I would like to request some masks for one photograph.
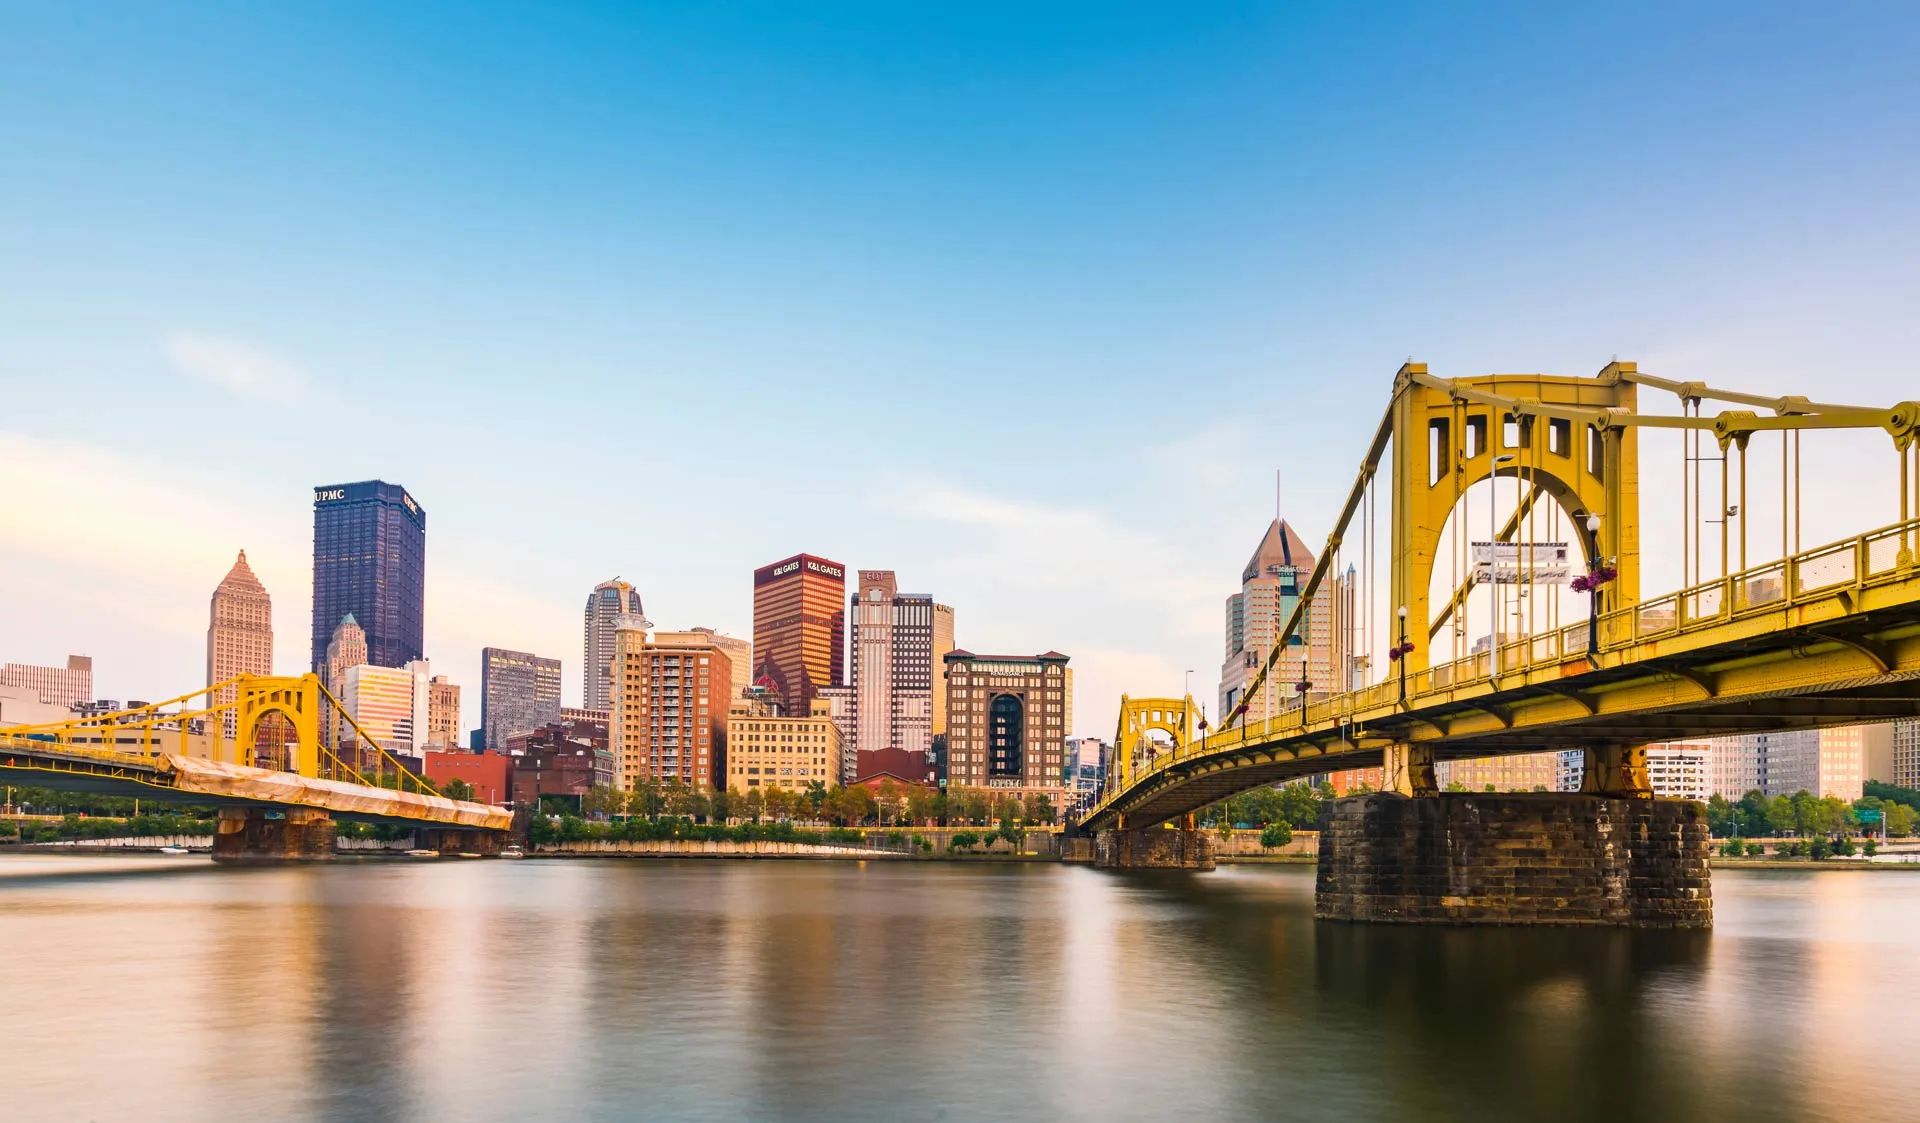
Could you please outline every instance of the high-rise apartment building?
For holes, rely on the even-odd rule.
[[[632,584],[615,577],[596,586],[589,595],[584,612],[583,689],[583,708],[602,710],[610,708],[611,688],[611,667],[617,643],[616,622],[624,616],[644,616],[639,594]]]
[[[206,651],[208,686],[243,674],[271,675],[273,667],[273,634],[270,596],[251,568],[242,549],[232,567],[211,595]],[[228,687],[218,700],[225,703],[234,699],[234,688]]]
[[[460,708],[460,687],[443,675],[434,675],[427,684],[428,706],[425,745],[437,751],[445,751],[459,748]]]
[[[679,782],[704,786],[725,786],[723,737],[733,676],[726,652],[699,633],[671,633],[649,640],[642,620],[628,616],[617,629],[610,744],[618,771],[616,784],[628,791],[641,781]]]
[[[1270,524],[1243,571],[1241,590],[1227,598],[1225,612],[1225,657],[1221,670],[1218,717],[1223,721],[1245,699],[1245,723],[1260,722],[1302,702],[1296,683],[1309,682],[1308,698],[1317,698],[1354,687],[1338,618],[1343,599],[1350,609],[1353,585],[1350,580],[1332,579],[1322,585],[1279,661],[1254,698],[1247,697],[1287,623],[1317,562],[1312,551],[1288,523],[1278,518]]]
[[[779,695],[786,714],[810,713],[810,703],[822,687],[844,683],[846,629],[844,600],[846,596],[845,568],[839,563],[803,553],[755,570],[752,650],[756,661],[754,679],[767,678]]]
[[[92,661],[90,656],[68,655],[65,667],[54,667],[9,663],[0,668],[0,685],[15,687],[32,694],[40,704],[71,707],[93,700]]]
[[[387,668],[365,663],[345,668],[342,705],[355,724],[342,731],[340,745],[349,749],[363,734],[389,753],[414,755],[425,746],[422,735],[431,722],[430,667],[426,660],[415,660],[403,668]],[[363,749],[360,755],[363,762],[370,755]],[[342,760],[353,759],[342,751]]]
[[[425,512],[403,487],[375,480],[316,488],[314,495],[314,564],[311,668],[317,673],[325,669],[327,645],[337,624],[351,614],[366,633],[367,663],[396,669],[423,656]]]
[[[917,780],[918,765],[890,759],[885,767],[869,767],[866,759],[877,753],[896,752],[931,761],[936,685],[943,682],[944,667],[936,668],[937,628],[944,619],[950,652],[952,609],[936,605],[928,594],[898,593],[894,571],[862,570],[849,607],[851,643],[850,678],[857,752],[862,760],[855,765],[858,777],[882,770],[896,774],[909,767]]]
[[[559,659],[504,649],[489,647],[482,650],[482,703],[481,722],[486,748],[502,749],[511,735],[533,731],[560,720],[561,666]]]
[[[1873,735],[1866,726],[1795,730],[1722,737],[1710,740],[1713,792],[1733,801],[1756,789],[1769,798],[1806,791],[1818,796],[1836,796],[1851,802],[1863,794],[1867,740]]]
[[[830,702],[816,698],[809,715],[800,718],[777,714],[776,708],[751,698],[740,698],[731,702],[726,727],[725,788],[736,793],[777,788],[800,792],[816,781],[828,787],[838,786],[842,745],[839,731],[830,718]]]
[[[948,785],[1008,789],[1022,796],[1046,794],[1056,808],[1065,806],[1065,737],[1072,724],[1072,675],[1066,655],[1050,651],[1037,656],[979,655],[957,648],[944,658],[949,707],[947,778]]]

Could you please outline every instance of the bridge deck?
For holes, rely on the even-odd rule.
[[[410,826],[432,826],[503,830],[511,828],[511,812],[482,804],[325,779],[306,778],[290,773],[174,755],[150,756],[84,748],[0,735],[0,783],[131,797],[150,801],[280,809],[324,810],[338,819]]]
[[[1496,669],[1487,654],[1409,673],[1403,705],[1397,678],[1160,753],[1094,806],[1084,821],[1095,827],[1110,825],[1123,813],[1129,826],[1150,826],[1253,787],[1331,771],[1378,765],[1390,743],[1425,744],[1442,760],[1860,723],[1920,715],[1920,571],[1898,548],[1920,536],[1918,519],[1602,616],[1598,657],[1589,661],[1587,623],[1503,646]]]

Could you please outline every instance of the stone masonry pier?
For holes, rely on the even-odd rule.
[[[1095,867],[1109,869],[1159,869],[1210,870],[1214,868],[1212,840],[1205,831],[1191,827],[1170,829],[1155,827],[1142,829],[1110,829],[1097,832],[1094,842]]]
[[[1404,923],[1621,926],[1655,928],[1710,928],[1712,923],[1709,859],[1711,844],[1703,807],[1690,801],[1552,793],[1404,795],[1381,793],[1337,800],[1329,807],[1321,838],[1316,890],[1316,916],[1323,919]]]

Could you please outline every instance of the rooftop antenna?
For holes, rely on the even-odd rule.
[[[1275,520],[1277,524],[1282,519],[1281,497],[1281,478],[1282,474],[1280,469],[1276,469],[1275,474]]]

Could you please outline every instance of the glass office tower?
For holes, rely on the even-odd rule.
[[[368,663],[397,668],[423,657],[424,548],[425,510],[400,486],[377,480],[315,488],[314,503],[314,561],[312,633],[312,667],[317,673],[324,670],[328,640],[343,618],[351,613],[366,633]]]

